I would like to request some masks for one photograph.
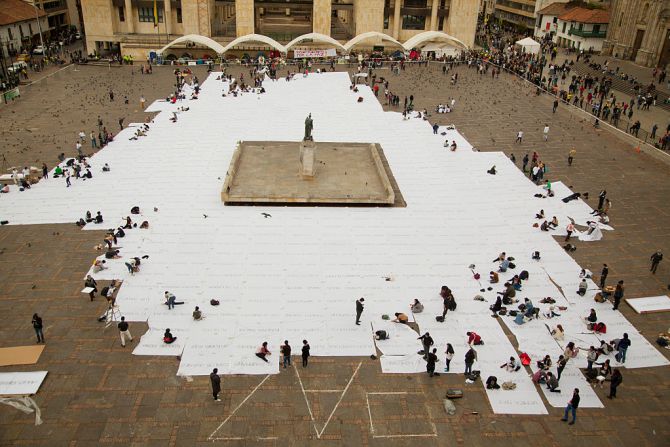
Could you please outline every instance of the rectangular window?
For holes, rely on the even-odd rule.
[[[402,29],[409,30],[425,30],[425,23],[426,19],[425,16],[406,15],[402,17]]]
[[[21,38],[24,38],[24,33],[22,28],[20,24],[19,26],[18,26]]]
[[[148,23],[154,22],[154,12],[153,7],[139,7],[138,12],[139,22],[150,22]],[[163,11],[162,6],[158,6],[158,22],[163,24]]]
[[[563,25],[562,29],[562,33],[565,33],[566,32],[567,22],[564,22]]]
[[[596,34],[600,32],[600,26],[599,24],[595,24],[594,26],[593,24],[593,30],[592,30],[594,34]]]
[[[8,27],[7,29],[9,40],[14,40],[14,37],[13,37],[11,29]]]
[[[121,22],[125,22],[125,10],[124,6],[120,6],[118,7],[118,11],[119,21]]]
[[[578,28],[581,32],[583,29],[583,25],[584,27],[583,23],[579,23],[579,26]]]
[[[553,17],[552,23],[557,23],[558,18],[557,17]]]
[[[32,25],[31,23],[28,24],[29,28],[29,31],[31,36],[34,35]]]
[[[178,23],[182,23],[182,9],[180,8],[176,8],[177,22]]]

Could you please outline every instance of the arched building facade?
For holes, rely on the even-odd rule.
[[[664,68],[670,63],[670,0],[615,0],[612,4],[607,36],[603,45],[603,54],[623,59],[632,60],[637,64],[649,67],[654,67],[658,66]]]

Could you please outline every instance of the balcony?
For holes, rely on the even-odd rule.
[[[604,31],[592,31],[580,30],[575,28],[571,28],[568,33],[568,35],[573,35],[586,38],[605,38],[606,36],[606,30]]]

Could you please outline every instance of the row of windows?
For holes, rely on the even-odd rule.
[[[23,26],[19,24],[18,27],[21,39],[25,38],[26,37],[24,33]],[[14,40],[14,36],[10,27],[7,27],[7,31],[9,40]],[[28,23],[29,36],[33,36],[35,34],[33,31],[32,23]]]
[[[139,22],[150,23],[154,22],[154,11],[153,7],[138,7],[138,18]],[[124,6],[118,6],[118,16],[120,22],[125,22],[126,18]],[[159,6],[157,9],[158,23],[164,23],[164,14],[163,7]],[[182,8],[176,8],[177,23],[182,23]]]

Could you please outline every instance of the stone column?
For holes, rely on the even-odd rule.
[[[125,4],[124,9],[125,19],[128,33],[134,33],[134,19],[135,15],[133,11],[131,0],[125,0]]]
[[[355,0],[354,9],[355,33],[356,35],[371,31],[383,32],[384,10],[384,0]]]
[[[402,0],[394,0],[394,10],[393,29],[393,33],[392,37],[397,40],[398,40],[401,27],[401,12]]]
[[[647,18],[647,22],[646,31],[636,58],[635,63],[643,66],[650,67],[655,65],[664,42],[665,32],[665,26],[661,30],[660,23],[660,16],[663,6],[661,2],[655,2],[650,8]]]
[[[166,33],[168,35],[172,34],[172,19],[171,4],[171,0],[164,0],[164,21]]]
[[[439,4],[439,0],[433,0],[432,5],[430,23],[430,30],[432,31],[436,31],[438,26],[437,11],[438,13]]]
[[[447,33],[457,38],[470,47],[474,47],[474,38],[476,30],[479,3],[468,0],[451,0],[448,19],[446,26]]]
[[[254,33],[254,0],[235,0],[236,24],[236,33],[238,37]]]
[[[330,36],[331,32],[331,17],[332,5],[331,0],[313,0],[313,11],[312,16],[313,28],[313,32]]]

